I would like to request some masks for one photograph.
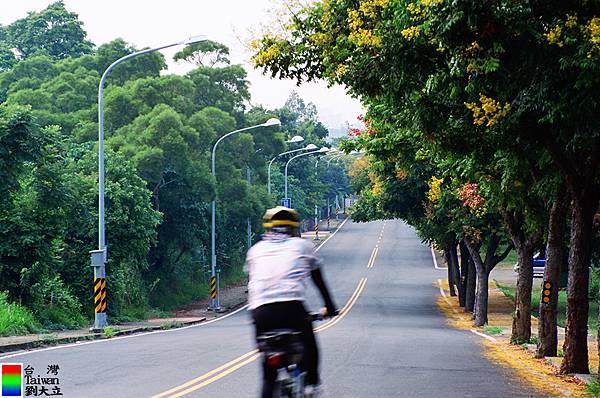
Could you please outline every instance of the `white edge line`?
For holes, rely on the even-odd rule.
[[[247,304],[230,313],[212,320],[196,324],[173,329],[152,331],[117,337],[106,339],[78,342],[50,347],[19,352],[13,354],[9,354],[4,356],[0,356],[0,360],[41,352],[82,346],[86,345],[111,342],[112,341],[120,340],[149,335],[153,335],[165,333],[177,332],[183,330],[207,325],[234,315],[247,308]]]
[[[348,220],[350,218],[346,218],[337,228],[334,232],[334,233],[329,236],[324,242],[315,249],[315,251],[319,251],[321,248],[323,246],[337,233]]]
[[[433,248],[433,247],[430,246],[432,257],[435,269],[440,270],[445,269],[447,268],[439,267],[438,264]]]
[[[474,334],[484,338],[492,342],[496,343],[497,341],[496,339],[492,337],[485,334],[484,334],[472,329],[470,329],[470,332],[474,333]]]
[[[474,334],[484,338],[492,342],[497,343],[497,339],[494,338],[485,334],[479,332],[473,329],[469,330]],[[449,304],[451,304],[448,300],[447,296],[444,291],[442,287],[442,280],[438,278],[438,284],[440,292],[444,300]],[[454,312],[457,313],[457,311],[453,308],[455,307],[451,307]]]
[[[458,312],[452,305],[444,291],[442,287],[442,280],[440,279],[438,279],[438,284],[441,295],[444,300],[450,307],[455,314],[458,314]]]
[[[93,344],[104,343],[120,340],[145,336],[151,334],[155,335],[158,334],[176,332],[183,330],[207,325],[224,319],[234,315],[248,307],[248,304],[245,305],[230,313],[212,320],[193,325],[186,326],[179,328],[164,330],[146,332],[142,333],[138,333],[130,335],[98,340],[78,342],[50,347],[43,348],[24,351],[6,355],[0,356],[0,360],[42,352],[75,347]],[[331,239],[348,220],[347,217],[339,226],[315,251],[317,251]]]

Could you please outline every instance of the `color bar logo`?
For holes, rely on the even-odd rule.
[[[1,368],[1,393],[0,397],[23,398],[23,387],[22,383],[23,379],[23,365],[14,363],[13,364],[7,363],[5,364],[0,364]]]

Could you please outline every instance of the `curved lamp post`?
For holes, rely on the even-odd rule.
[[[263,127],[280,126],[281,124],[280,120],[276,118],[270,118],[265,123],[236,130],[226,134],[219,138],[212,148],[211,167],[211,171],[214,178],[216,179],[216,171],[215,162],[217,146],[222,141],[231,135]],[[211,206],[211,252],[212,250],[211,259],[211,285],[213,284],[212,280],[216,280],[217,275],[216,268],[216,236],[215,232],[216,216],[216,200],[213,200]],[[216,287],[216,296],[211,297],[211,303],[209,309],[216,311],[220,310],[220,288],[217,280]]]
[[[99,148],[98,166],[99,174],[98,233],[98,249],[90,251],[91,257],[91,263],[94,270],[94,293],[95,321],[92,330],[95,332],[101,332],[107,325],[106,306],[106,298],[105,265],[107,261],[107,248],[105,234],[105,180],[104,157],[104,116],[103,101],[104,85],[107,77],[112,69],[119,64],[129,59],[142,55],[178,45],[189,45],[194,44],[208,40],[207,36],[194,36],[185,40],[178,42],[139,51],[129,54],[115,61],[107,67],[101,77],[98,90],[98,113],[99,135],[98,134]]]
[[[268,168],[268,193],[271,194],[271,167],[273,162],[279,157],[288,154],[295,153],[301,151],[309,150],[313,150],[319,148],[315,145],[313,144],[309,144],[305,147],[301,148],[284,152],[277,155],[269,161]],[[291,139],[293,140],[295,137]],[[288,142],[292,142],[294,141],[290,141]],[[300,141],[295,141],[298,142]]]
[[[330,151],[330,149],[326,147],[323,147],[318,150],[300,154],[292,157],[286,162],[284,175],[285,185],[284,194],[285,198],[288,198],[288,167],[291,161],[297,158],[313,154],[326,153]]]

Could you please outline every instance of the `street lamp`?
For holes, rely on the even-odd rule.
[[[334,147],[331,147],[328,152],[328,154],[323,157],[326,157],[330,155],[333,157],[340,151],[336,148]],[[321,158],[317,158],[316,162],[315,163],[315,176],[317,173],[318,165]]]
[[[285,185],[284,194],[285,198],[288,198],[288,167],[291,161],[295,159],[300,157],[309,155],[314,154],[326,153],[330,151],[330,149],[326,147],[323,147],[318,150],[300,154],[292,157],[286,162],[284,175]]]
[[[98,249],[90,251],[91,257],[91,264],[94,269],[94,297],[95,319],[92,330],[99,333],[107,324],[106,307],[106,283],[105,278],[106,272],[105,267],[107,260],[107,248],[105,234],[105,181],[104,158],[104,116],[103,97],[105,80],[112,69],[119,64],[129,59],[142,55],[178,45],[189,45],[194,44],[208,40],[207,36],[194,36],[182,41],[140,51],[129,54],[115,61],[107,67],[101,77],[98,90],[98,96],[99,152],[98,163],[99,177],[98,230]]]
[[[285,142],[289,143],[296,143],[304,141],[304,138],[302,136],[296,135],[297,136],[294,136],[289,140]]]
[[[277,155],[269,161],[268,168],[268,193],[271,194],[271,167],[273,162],[279,157],[284,155],[307,150],[313,150],[319,148],[315,145],[313,144],[309,144],[305,147],[301,148],[284,152]]]
[[[213,199],[211,206],[211,248],[212,252],[211,259],[211,303],[209,309],[216,311],[220,310],[220,304],[219,297],[220,289],[216,274],[216,237],[215,233],[216,215],[216,199]],[[261,124],[236,130],[228,133],[219,138],[212,148],[211,169],[212,175],[216,180],[216,173],[215,160],[217,147],[219,143],[228,137],[234,134],[259,128],[274,126],[280,126],[281,124],[280,120],[276,118],[271,118]],[[216,289],[212,289],[214,285]]]

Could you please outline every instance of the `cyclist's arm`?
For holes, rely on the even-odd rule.
[[[315,284],[324,300],[326,309],[329,316],[334,316],[338,314],[338,311],[332,299],[328,288],[321,271],[319,267],[311,269],[311,276],[314,283]]]

